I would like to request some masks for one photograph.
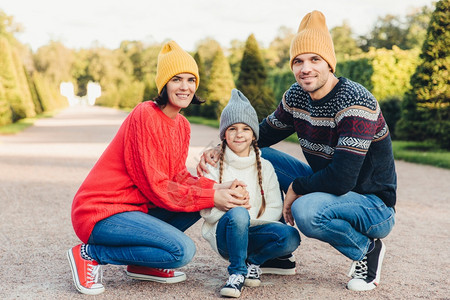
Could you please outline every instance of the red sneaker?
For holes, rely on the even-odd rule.
[[[186,280],[186,276],[185,273],[168,269],[163,269],[132,265],[128,265],[126,273],[130,277],[134,279],[143,280],[153,281],[161,283],[175,283],[180,282]]]
[[[100,294],[104,292],[104,286],[100,283],[98,283],[98,279],[102,277],[102,273],[101,266],[95,261],[86,260],[81,257],[81,244],[80,244],[67,251],[67,255],[72,272],[74,282],[76,287],[78,291],[84,294],[92,295],[96,295]]]

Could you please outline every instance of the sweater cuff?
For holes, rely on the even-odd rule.
[[[198,186],[204,189],[213,189],[214,185],[216,182],[214,180],[206,178],[207,177],[199,177],[198,182]]]
[[[204,209],[206,208],[210,208],[214,207],[214,198],[215,190],[211,188],[212,189],[202,189],[200,194],[198,196],[196,203],[198,210]]]
[[[295,179],[292,184],[293,191],[298,195],[305,195],[306,193],[303,188],[300,179],[300,177],[299,177]]]

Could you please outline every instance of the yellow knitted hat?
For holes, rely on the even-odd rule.
[[[335,72],[336,64],[336,58],[332,39],[327,27],[325,17],[320,11],[313,11],[307,14],[302,20],[297,33],[292,40],[290,50],[290,65],[292,70],[292,67],[294,58],[303,53],[314,53],[320,55],[328,63],[331,68],[333,73]]]
[[[197,63],[191,55],[185,51],[174,41],[168,41],[162,48],[158,56],[157,72],[155,80],[158,91],[158,95],[159,94],[168,81],[174,76],[181,73],[189,73],[193,74],[196,78],[196,87],[197,89],[200,81]]]

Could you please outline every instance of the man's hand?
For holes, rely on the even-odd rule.
[[[213,166],[216,166],[217,161],[219,160],[220,148],[221,147],[217,146],[215,148],[209,149],[204,152],[200,158],[200,161],[197,167],[197,175],[199,176],[203,176],[205,172],[206,173],[210,173],[209,172],[207,168],[207,164],[209,164]]]
[[[292,215],[291,211],[291,207],[294,201],[300,197],[301,197],[301,195],[297,195],[293,190],[292,186],[292,182],[286,193],[283,205],[283,216],[286,222],[291,225],[294,226],[295,221]]]

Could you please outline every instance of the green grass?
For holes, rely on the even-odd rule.
[[[204,125],[216,128],[219,128],[220,123],[219,120],[209,119],[197,116],[187,116],[186,118],[188,119],[190,123]]]
[[[435,144],[428,142],[417,142],[397,141],[393,141],[393,150],[395,159],[410,162],[438,167],[448,169],[450,169],[450,152],[439,148]],[[217,128],[219,128],[219,121],[207,119],[195,116],[189,116],[188,119],[191,123],[205,125]],[[298,139],[295,133],[284,140],[288,142],[298,143]]]
[[[395,159],[421,164],[430,165],[441,168],[450,169],[450,152],[439,148],[433,143],[429,142],[417,142],[397,141],[393,141],[393,150]]]
[[[0,126],[0,134],[3,135],[13,135],[18,133],[33,125],[36,120],[42,118],[49,118],[53,116],[56,112],[47,112],[32,118],[25,118],[11,124]]]

